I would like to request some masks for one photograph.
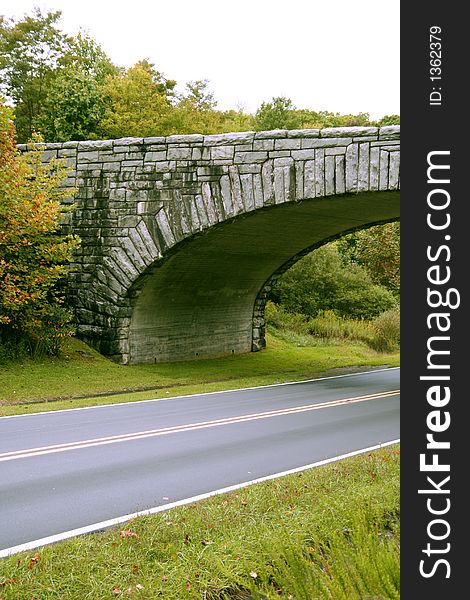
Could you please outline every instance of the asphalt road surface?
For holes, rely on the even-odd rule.
[[[133,403],[0,418],[0,556],[19,550],[18,546],[55,536],[64,537],[79,528],[100,529],[96,524],[293,469],[399,438],[399,368],[274,386]]]

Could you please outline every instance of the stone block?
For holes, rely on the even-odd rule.
[[[95,151],[79,151],[78,154],[77,159],[79,164],[92,163],[96,163],[100,162],[100,158],[99,151],[97,150]]]
[[[254,163],[261,163],[265,162],[268,158],[268,153],[264,151],[260,151],[256,152],[240,152],[235,154],[234,159],[235,164]]]
[[[143,144],[144,140],[143,138],[132,138],[129,137],[125,138],[119,138],[114,140],[114,146],[122,146],[139,145]],[[163,138],[157,138],[160,139],[165,139]]]
[[[201,194],[202,198],[206,211],[209,223],[212,225],[216,223],[220,220],[216,204],[212,193],[211,184],[208,182],[203,182],[201,186]]]
[[[187,145],[188,144],[199,143],[204,141],[204,135],[200,134],[180,134],[176,135],[171,135],[166,138],[166,143],[171,144],[183,144]]]
[[[113,140],[92,140],[90,141],[82,141],[78,142],[78,149],[81,153],[81,151],[89,151],[108,150],[112,150],[114,144]]]
[[[103,163],[103,171],[112,172],[120,172],[121,170],[121,163],[117,162],[105,162],[107,163]]]
[[[232,201],[231,186],[230,179],[228,175],[223,175],[220,179],[220,186],[223,204],[224,210],[226,217],[228,217],[234,214],[233,204]]]
[[[359,151],[358,144],[350,144],[347,149],[346,154],[346,192],[357,192],[358,178],[358,159]]]
[[[233,145],[243,143],[249,143],[253,141],[254,137],[254,132],[239,132],[235,133],[220,134],[210,135],[204,135],[204,146],[214,146]]]
[[[349,146],[352,142],[352,138],[321,138],[317,139],[313,138],[311,139],[307,138],[301,140],[301,149],[319,148],[323,148],[341,146]]]
[[[287,130],[281,129],[277,129],[279,130],[262,131],[258,132],[255,133],[255,139],[273,139],[286,138],[288,133]]]
[[[234,146],[235,150],[236,153],[241,152],[246,152],[253,151],[253,143],[248,143],[246,144],[237,144]]]
[[[167,154],[166,149],[165,151],[153,152],[146,152],[144,157],[144,161],[145,163],[150,162],[156,162],[163,161],[167,159]]]
[[[337,147],[326,147],[325,150],[325,155],[344,155],[346,152],[346,146],[339,146]]]
[[[302,200],[304,197],[304,161],[297,161],[295,164],[295,170],[296,192],[296,200]]]
[[[395,190],[399,188],[400,164],[400,151],[390,152],[389,163],[389,190]]]
[[[231,166],[229,169],[229,176],[231,185],[232,203],[234,210],[234,214],[238,214],[243,212],[243,204],[241,186],[240,176],[238,172],[238,168],[235,166]]]
[[[293,150],[291,153],[292,158],[298,161],[313,160],[315,157],[315,149],[311,148],[313,149],[297,150]]]
[[[122,167],[134,167],[143,166],[143,159],[139,160],[126,160],[122,161]]]
[[[325,195],[329,196],[335,193],[335,156],[325,156],[324,161],[325,159]]]
[[[284,139],[275,139],[274,150],[297,150],[301,148],[301,140],[294,138],[288,138]]]
[[[370,143],[360,143],[359,146],[358,171],[358,183],[357,190],[358,192],[365,191],[369,191],[369,182],[370,160]]]
[[[270,151],[274,150],[274,139],[255,139],[253,143],[253,150],[256,151]]]
[[[389,183],[389,152],[385,151],[381,149],[380,152],[379,175],[379,190],[387,190]]]
[[[325,158],[324,149],[320,148],[315,150],[315,191],[316,197],[320,197],[325,195]]]
[[[336,194],[344,194],[346,190],[345,181],[345,155],[335,155],[335,186]]]
[[[240,176],[241,182],[242,196],[244,207],[246,211],[252,211],[255,207],[255,203],[253,186],[252,175],[250,174],[244,174]]]
[[[400,139],[400,125],[390,125],[388,126],[384,126],[380,128],[379,133],[379,140],[385,140]]]
[[[250,174],[261,173],[262,168],[261,164],[241,164],[238,166],[238,170],[240,174],[245,174],[252,173]]]
[[[157,144],[165,144],[167,139],[168,138],[166,138],[162,136],[159,136],[155,137],[149,137],[143,138],[143,143],[148,146],[154,145]],[[115,143],[119,141],[120,140],[116,140]]]
[[[369,187],[370,191],[377,191],[379,188],[379,172],[380,152],[380,148],[371,145],[370,156],[370,164],[369,183]]]
[[[293,164],[295,160],[291,157],[283,157],[281,158],[275,158],[274,161],[274,167],[289,166]]]
[[[264,203],[263,189],[262,184],[262,178],[261,173],[254,173],[253,176],[253,185],[254,197],[255,207],[258,208],[262,207]]]
[[[214,146],[210,148],[211,156],[211,160],[222,159],[233,159],[235,150],[234,146]]]
[[[188,146],[184,147],[177,147],[169,146],[167,152],[167,160],[190,160],[192,156],[192,148]]]
[[[75,159],[77,155],[77,151],[76,148],[62,148],[57,151],[58,158],[66,157],[68,158],[70,157],[74,157]]]
[[[347,127],[325,128],[320,130],[320,137],[324,138],[347,137],[357,137],[372,136],[377,135],[378,131],[378,127],[368,127],[354,126],[352,127]]]
[[[316,138],[320,136],[320,129],[301,129],[297,130],[288,130],[286,135],[290,138]]]
[[[203,150],[202,147],[193,147],[192,149],[191,160],[196,161],[201,160],[202,158],[202,154]]]

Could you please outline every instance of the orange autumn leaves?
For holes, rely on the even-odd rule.
[[[60,236],[60,222],[64,208],[60,205],[65,193],[58,189],[66,170],[58,161],[43,165],[41,161],[41,150],[37,145],[29,152],[21,155],[16,149],[14,128],[9,109],[0,103],[0,344],[6,337],[23,336],[60,336],[64,324],[71,316],[62,309],[60,297],[56,289],[57,282],[65,275],[66,266],[80,242],[75,236]]]

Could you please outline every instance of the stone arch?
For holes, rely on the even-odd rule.
[[[66,160],[70,174],[63,186],[75,189],[69,200],[78,206],[64,221],[64,228],[81,236],[83,245],[69,273],[68,298],[75,309],[78,335],[115,360],[122,362],[149,362],[236,353],[263,347],[263,298],[271,279],[304,251],[346,231],[399,218],[400,146],[398,126],[232,133],[219,135],[191,135],[46,144],[43,161],[59,158]],[[235,328],[227,326],[230,319],[236,324]]]
[[[213,228],[187,241],[170,256],[152,266],[129,292],[134,300],[127,338],[128,362],[152,362],[212,357],[259,350],[264,347],[264,306],[271,282],[295,262],[313,249],[347,232],[398,218],[399,193],[395,192],[377,192],[326,198],[276,206],[253,212]]]

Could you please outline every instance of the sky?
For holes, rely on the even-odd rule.
[[[45,13],[49,10],[62,10],[60,28],[70,34],[76,34],[81,29],[90,34],[117,65],[128,67],[145,58],[149,59],[164,76],[178,81],[178,90],[182,92],[186,82],[207,78],[220,110],[241,108],[253,114],[259,106],[277,96],[289,97],[296,107],[337,112],[344,114],[366,112],[374,119],[387,115],[400,113],[399,96],[399,0],[158,0],[0,0],[0,14],[18,20],[38,6]]]

